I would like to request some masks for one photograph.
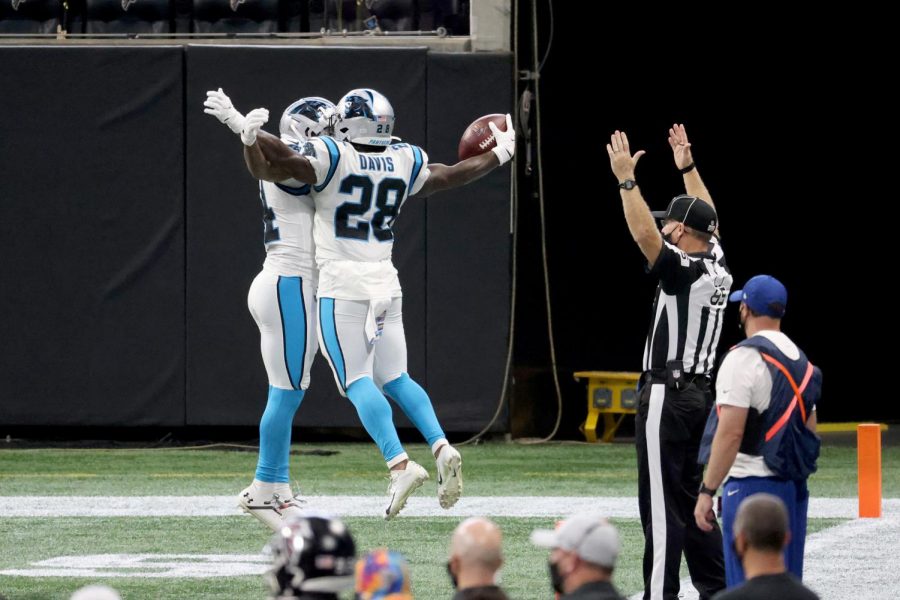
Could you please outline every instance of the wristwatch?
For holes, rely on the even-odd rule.
[[[706,487],[704,482],[701,482],[699,489],[698,494],[706,494],[711,497],[715,497],[717,490]]]
[[[634,179],[627,179],[619,183],[618,187],[625,190],[630,190],[636,187],[637,185]]]

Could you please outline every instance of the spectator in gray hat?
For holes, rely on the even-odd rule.
[[[579,515],[565,520],[557,530],[534,530],[530,539],[535,545],[552,548],[549,565],[553,589],[561,594],[560,600],[625,600],[612,584],[611,579],[620,547],[618,532],[605,518],[594,515]]]

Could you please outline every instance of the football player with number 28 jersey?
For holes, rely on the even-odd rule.
[[[497,141],[495,149],[451,165],[429,164],[426,152],[414,145],[394,142],[393,134],[395,115],[389,100],[373,89],[355,89],[344,95],[335,108],[334,136],[311,138],[299,155],[277,138],[260,131],[261,123],[252,125],[256,143],[245,149],[262,167],[255,175],[268,181],[296,180],[310,185],[316,211],[314,233],[319,280],[317,296],[320,346],[330,365],[341,394],[351,399],[365,428],[380,449],[390,471],[389,499],[383,518],[392,519],[405,505],[408,497],[428,478],[427,470],[408,458],[399,440],[387,396],[396,402],[430,444],[437,463],[439,504],[445,509],[454,506],[462,491],[462,461],[459,452],[448,443],[426,392],[407,374],[407,352],[402,319],[402,292],[396,270],[392,264],[393,224],[410,195],[426,196],[470,183],[512,159],[515,150],[515,132],[508,114],[506,132],[490,124]]]

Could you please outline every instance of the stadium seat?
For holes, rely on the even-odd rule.
[[[310,0],[309,6],[310,18],[310,31],[319,31],[323,29],[334,31],[358,31],[364,28],[362,21],[369,16],[367,11],[363,9],[357,11],[357,0]],[[338,6],[339,2],[341,21],[338,20]]]
[[[9,34],[47,34],[56,33],[61,11],[60,0],[5,0],[0,3],[0,33]]]
[[[278,0],[194,0],[193,7],[193,33],[275,33],[279,31],[279,5]]]
[[[424,0],[420,5],[420,28],[426,30],[436,29],[440,27],[445,28],[450,35],[469,35],[469,24],[470,4],[469,0]]]
[[[171,0],[86,0],[86,7],[84,32],[88,34],[138,33],[172,33],[174,24],[174,12]]]
[[[281,16],[281,30],[287,32],[293,33],[310,31],[310,0],[281,0],[280,4]]]
[[[417,9],[414,0],[368,0],[366,4],[373,15],[377,17],[379,28],[385,31],[412,31],[419,30]]]

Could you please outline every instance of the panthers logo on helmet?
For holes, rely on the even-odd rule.
[[[131,5],[135,4],[137,0],[121,0],[121,5],[123,10],[127,12]]]
[[[345,105],[343,115],[344,118],[363,117],[370,119],[375,119],[370,102],[365,98],[361,96],[348,96],[345,101]]]
[[[349,91],[339,102],[336,121],[334,127],[334,134],[339,140],[367,146],[386,146],[391,144],[395,118],[394,111],[390,103],[384,95],[372,89],[362,88]]]
[[[305,97],[292,103],[284,112],[279,123],[279,127],[282,138],[299,141],[322,135],[331,135],[334,112],[334,104],[325,98],[317,97]]]
[[[243,4],[246,0],[230,0],[230,6],[232,10],[232,11],[237,12],[238,8],[239,5]]]
[[[13,10],[17,11],[19,7],[22,3],[26,1],[27,0],[11,0],[11,2]]]

